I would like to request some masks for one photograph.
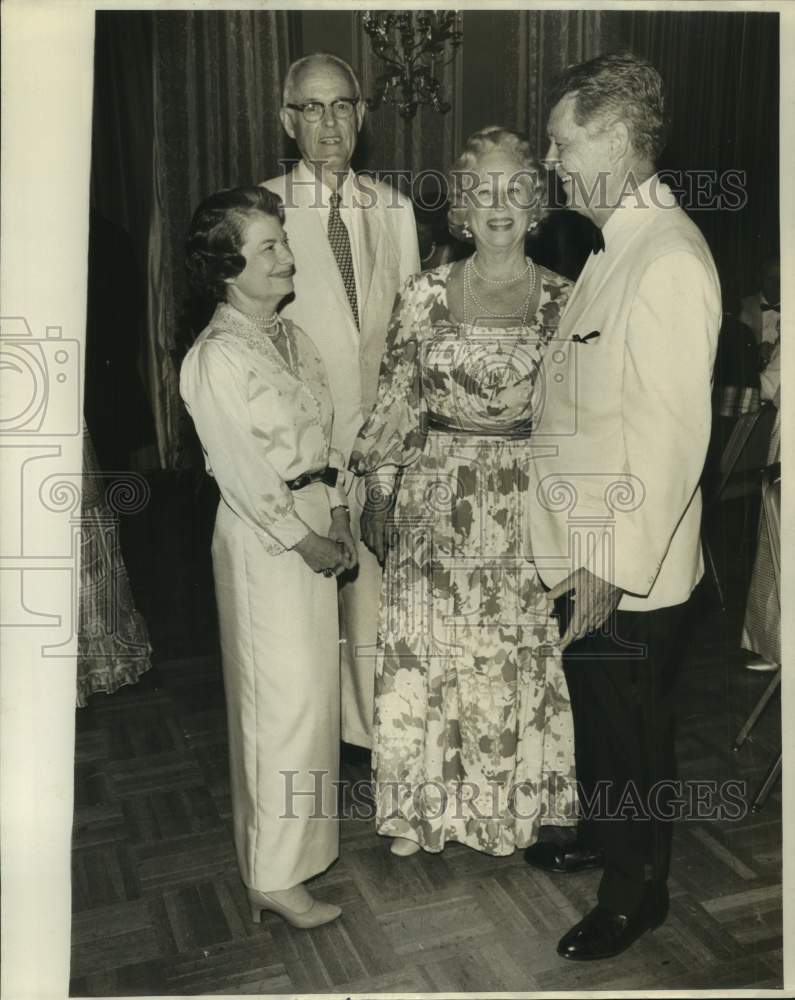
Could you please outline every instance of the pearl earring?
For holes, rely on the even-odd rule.
[[[468,239],[472,239],[473,235],[467,223],[465,222],[462,229],[462,235]]]

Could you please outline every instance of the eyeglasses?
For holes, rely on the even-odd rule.
[[[327,107],[331,108],[334,118],[343,120],[351,117],[360,99],[358,96],[350,98],[337,98],[328,105],[318,101],[309,101],[298,104],[292,103],[285,104],[287,108],[301,112],[305,121],[312,123],[320,121],[323,117]]]

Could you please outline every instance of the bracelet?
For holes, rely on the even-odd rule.
[[[330,508],[330,513],[332,513],[338,509],[342,509],[349,513],[349,506],[345,504],[337,504]]]

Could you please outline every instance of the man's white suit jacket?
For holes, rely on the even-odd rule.
[[[354,195],[350,211],[361,213],[359,232],[358,308],[360,323],[358,330],[323,223],[323,214],[311,207],[316,197],[314,185],[296,176],[295,168],[291,173],[265,181],[263,185],[281,197],[285,204],[286,228],[295,261],[294,300],[285,307],[284,314],[298,324],[316,345],[326,366],[335,408],[333,444],[347,463],[353,443],[375,401],[388,324],[396,295],[407,278],[420,270],[415,221],[410,201],[390,186],[362,174],[354,175]]]
[[[699,230],[676,203],[671,191],[654,176],[621,202],[603,228],[606,250],[590,255],[566,306],[555,340],[548,347],[537,386],[533,473],[529,512],[531,547],[541,578],[550,588],[582,565],[625,590],[618,610],[643,611],[684,603],[704,572],[700,541],[701,501],[699,486],[711,428],[711,379],[721,315],[719,282],[711,254]]]

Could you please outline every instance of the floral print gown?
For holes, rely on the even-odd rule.
[[[365,480],[373,502],[394,503],[387,530],[390,545],[385,570],[377,651],[373,760],[379,834],[412,838],[428,851],[441,851],[449,839],[498,856],[535,843],[541,823],[573,825],[576,801],[571,712],[560,654],[554,643],[558,633],[526,543],[530,412],[542,354],[555,329],[571,288],[569,281],[539,267],[541,292],[538,310],[527,326],[510,329],[462,325],[451,316],[446,297],[452,263],[409,279],[396,302],[389,330],[376,407],[355,444],[350,467]]]
[[[101,692],[111,694],[124,685],[134,684],[152,665],[148,628],[134,601],[119,539],[119,515],[109,502],[113,492],[113,478],[101,471],[87,427],[83,422],[83,485],[81,505],[81,548],[77,669],[77,707],[85,707],[91,695]],[[135,490],[134,482],[120,477],[117,498],[122,496],[121,488]]]

